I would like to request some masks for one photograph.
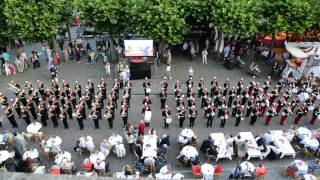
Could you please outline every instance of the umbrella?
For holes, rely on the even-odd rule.
[[[31,123],[31,124],[27,126],[27,132],[31,133],[35,133],[39,131],[41,129],[42,125],[38,122],[35,122]]]
[[[299,160],[295,160],[289,165],[289,169],[290,168],[294,169],[298,171],[298,174],[303,174],[303,175],[308,173],[308,167],[307,163],[303,162],[305,161]]]
[[[303,102],[310,98],[309,94],[304,92],[302,94],[301,92],[298,96],[299,100]]]

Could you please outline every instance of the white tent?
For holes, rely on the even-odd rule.
[[[287,51],[293,56],[299,58],[307,58],[309,55],[307,53],[303,52],[304,51],[300,48],[299,47],[298,43],[294,42],[286,42],[285,45]]]

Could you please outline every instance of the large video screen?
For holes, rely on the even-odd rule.
[[[125,56],[129,57],[130,56],[138,57],[143,56],[153,56],[153,40],[124,40],[125,52]]]

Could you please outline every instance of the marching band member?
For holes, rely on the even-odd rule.
[[[305,106],[301,104],[297,110],[296,112],[296,116],[293,123],[296,125],[298,124],[303,115],[305,115],[307,113],[307,109],[304,107]]]
[[[91,117],[94,123],[95,129],[99,129],[99,118],[98,113],[95,107],[93,107],[91,113]]]
[[[204,118],[208,117],[207,116],[208,108],[209,107],[211,102],[211,98],[206,99],[203,103],[204,111]]]
[[[245,105],[245,104],[252,93],[250,93],[249,92],[249,88],[246,88],[242,93],[241,98],[242,96],[241,105]],[[252,92],[252,90],[250,91]]]
[[[12,128],[18,128],[18,125],[15,119],[12,109],[8,106],[3,106],[5,116],[6,116],[12,126]]]
[[[54,111],[53,107],[51,107],[53,106],[49,107],[48,112],[48,116],[51,120],[55,128],[58,127],[57,115],[56,114]]]
[[[151,88],[151,83],[147,77],[145,77],[145,80],[143,82],[143,87],[145,95],[145,96],[149,96],[149,93],[151,92],[146,92],[148,91],[146,90]]]
[[[41,80],[37,80],[38,90],[42,98],[44,98],[45,95],[45,91],[43,82]]]
[[[320,116],[320,112],[319,107],[316,107],[313,112],[312,115],[310,122],[310,124],[314,125],[315,122],[317,118],[320,119],[318,117]]]
[[[75,81],[75,83],[76,83],[74,88],[79,98],[81,98],[82,97],[81,86],[78,81]]]
[[[226,97],[230,86],[230,84],[228,77],[223,85],[223,94],[222,95]]]
[[[257,119],[259,112],[258,113],[258,108],[260,105],[258,102],[255,106],[255,103],[252,107],[250,115],[250,125],[254,125]]]
[[[164,120],[164,128],[168,128],[169,130],[169,124],[167,122],[167,118],[171,118],[171,111],[168,107],[168,105],[165,105],[165,108],[162,112],[162,116]]]
[[[166,108],[165,107],[166,102],[167,94],[164,88],[162,88],[160,94],[159,93],[161,106],[160,108],[162,109]]]
[[[250,82],[249,80],[248,94],[251,95],[254,87],[256,83],[255,80],[255,76],[253,76],[253,78]]]
[[[188,77],[190,78],[186,81],[187,89],[187,94],[191,93],[189,92],[192,91],[193,87],[193,82],[192,77]]]
[[[194,127],[195,120],[197,115],[197,111],[196,106],[193,105],[191,108],[189,116],[190,123],[189,124],[190,127]]]
[[[62,106],[60,109],[60,115],[59,116],[63,123],[64,127],[64,129],[68,129],[69,127],[67,119],[67,114],[65,110],[64,110]]]
[[[145,117],[145,112],[147,111],[151,111],[151,105],[146,103],[145,102],[143,106],[142,113],[143,117]],[[149,123],[151,122],[145,122],[145,126],[149,127]]]
[[[179,110],[178,111],[178,115],[177,113],[179,122],[179,127],[182,128],[183,127],[184,119],[185,121],[186,111],[184,105],[181,104]]]
[[[123,104],[124,105],[121,105],[120,115],[121,115],[123,122],[124,125],[123,126],[124,128],[127,124],[128,116],[128,109],[127,105]]]
[[[174,87],[175,97],[177,96],[178,92],[181,92],[181,88],[182,90],[181,85],[181,84],[179,80],[177,80]]]
[[[40,121],[41,121],[43,126],[46,127],[47,127],[47,120],[48,116],[47,112],[48,112],[44,102],[42,101],[40,101],[40,103],[38,107],[38,116],[40,117]]]
[[[213,81],[212,79],[210,86],[211,84],[211,92],[210,93],[211,97],[213,97],[216,89],[219,85],[218,81],[217,80],[215,76],[213,79]]]
[[[242,104],[240,102],[240,98],[238,95],[233,103],[232,108],[232,117],[235,117],[238,107]]]
[[[206,115],[207,119],[207,129],[209,126],[212,127],[212,123],[215,116],[215,109],[214,104],[213,102],[209,104],[208,107]]]
[[[83,113],[81,111],[81,105],[79,104],[80,105],[76,106],[75,116],[79,125],[80,130],[83,130],[84,129],[83,118]]]
[[[31,122],[29,114],[25,107],[22,107],[21,110],[21,114],[22,118],[26,123],[27,125],[31,124]]]
[[[168,85],[168,81],[166,77],[164,77],[161,83],[161,87],[163,88],[166,93],[167,91]]]
[[[27,108],[31,113],[32,117],[36,120],[37,120],[37,115],[36,110],[31,99],[28,100]]]
[[[263,86],[263,94],[267,95],[267,92],[271,85],[271,78],[272,77],[268,76],[268,79],[264,81]]]
[[[241,105],[237,110],[236,115],[236,119],[235,126],[238,127],[240,123],[240,122],[244,120],[244,105]]]
[[[224,112],[220,115],[221,123],[220,127],[223,128],[224,128],[226,121],[227,119],[228,121],[229,113],[227,106],[226,108],[225,106],[222,112]]]
[[[284,123],[286,120],[287,116],[291,115],[292,114],[291,109],[290,107],[286,107],[285,109],[284,107],[282,114],[281,112],[280,125],[284,125]]]
[[[255,97],[253,96],[251,96],[251,100],[250,98],[247,104],[247,110],[246,117],[250,117],[249,116],[251,113],[252,109],[255,104]]]
[[[267,107],[269,107],[270,103],[267,95],[262,95],[260,99],[261,99],[260,107],[259,112],[260,112],[260,116],[261,116],[263,117]]]
[[[19,100],[16,96],[15,98],[11,100],[12,102],[12,106],[15,110],[18,115],[19,118],[21,118],[21,108]]]
[[[201,104],[201,108],[205,107],[206,105],[205,104],[208,98],[208,92],[207,88],[204,88],[203,92],[202,90]]]
[[[273,104],[274,101],[278,95],[278,91],[277,88],[273,88],[273,89],[269,95],[269,100],[270,104]]]
[[[228,107],[231,107],[233,101],[236,94],[235,89],[235,87],[232,87],[232,88],[229,92]]]
[[[286,103],[285,99],[282,95],[278,101],[277,100],[276,112],[277,114],[282,110],[280,109],[286,105]]]
[[[72,104],[68,98],[66,96],[65,98],[65,102],[64,106],[63,106],[69,117],[69,119],[73,119],[72,114]]]
[[[276,115],[276,111],[274,106],[276,105],[274,103],[269,109],[266,114],[266,117],[264,125],[266,126],[269,125],[270,122],[272,117]]]
[[[243,78],[241,78],[237,85],[237,89],[236,94],[238,97],[240,95],[244,86],[243,83]]]
[[[200,78],[200,80],[198,84],[198,97],[199,99],[202,95],[202,93],[204,89],[205,84],[204,86],[204,82],[203,78]]]
[[[91,94],[95,94],[94,86],[94,82],[90,79],[88,79],[88,83],[86,84],[88,84],[88,88],[91,93]]]

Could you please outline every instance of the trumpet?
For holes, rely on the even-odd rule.
[[[8,89],[13,92],[15,93],[19,93],[20,89],[13,85],[9,83],[8,82],[9,86]]]

